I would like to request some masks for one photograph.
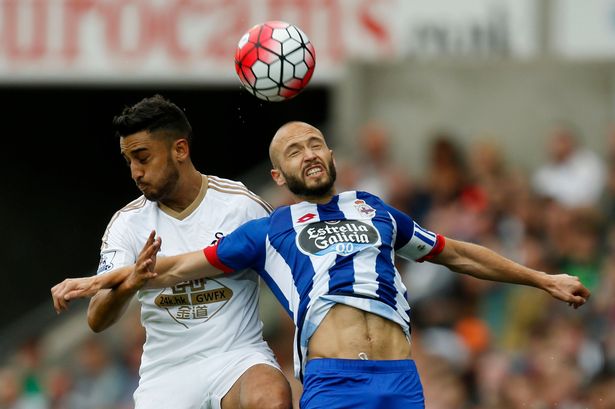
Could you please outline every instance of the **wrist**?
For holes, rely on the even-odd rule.
[[[537,287],[549,293],[550,293],[554,286],[553,283],[554,283],[552,275],[545,272],[539,272],[537,278]]]
[[[135,293],[143,287],[144,283],[140,282],[139,280],[135,280],[131,275],[118,286],[118,290],[119,289],[126,292]]]
[[[135,293],[146,285],[146,280],[142,279],[142,277],[138,274],[136,270],[136,266],[133,266],[130,271],[125,280],[121,284],[122,290],[127,291]]]
[[[92,286],[96,288],[101,289],[105,288],[105,283],[104,274],[102,275],[96,275],[92,277]]]

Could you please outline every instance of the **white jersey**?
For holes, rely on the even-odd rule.
[[[161,371],[169,365],[175,365],[198,357],[203,358],[240,348],[260,346],[267,348],[262,336],[262,323],[258,315],[258,298],[259,286],[257,274],[251,270],[242,270],[232,275],[184,282],[169,288],[138,291],[138,298],[141,304],[141,321],[147,333],[141,364],[140,375]],[[268,215],[271,211],[271,207],[241,183],[208,175],[195,202],[181,213],[177,213],[161,204],[147,200],[142,196],[117,212],[112,218],[102,239],[101,258],[98,275],[134,263],[150,232],[154,229],[162,239],[161,256],[169,256],[201,249],[211,244],[220,237],[229,233],[245,222]]]

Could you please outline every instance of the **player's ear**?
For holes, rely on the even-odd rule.
[[[177,161],[181,162],[189,158],[189,145],[187,139],[181,138],[174,141],[173,146],[173,152]]]
[[[283,186],[286,182],[284,176],[281,171],[275,168],[272,168],[270,172],[271,176],[275,183],[279,186]]]

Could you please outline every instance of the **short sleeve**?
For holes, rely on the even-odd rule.
[[[429,260],[438,255],[443,250],[445,243],[445,238],[441,235],[430,231],[422,227],[406,214],[392,207],[387,206],[387,210],[395,220],[397,227],[397,233],[394,245],[395,251],[397,255],[406,259],[420,262]]]
[[[131,235],[125,225],[125,221],[121,217],[121,213],[117,212],[109,223],[102,238],[100,257],[97,274],[102,274],[121,267],[132,264],[136,261],[137,254],[130,239]]]
[[[265,245],[269,220],[268,216],[260,219],[250,221],[242,225],[227,236],[222,237],[218,242],[204,249],[204,253],[209,263],[220,270],[228,273],[247,268],[251,268],[257,270],[264,264],[265,254]]]
[[[269,216],[273,210],[272,206],[262,198],[246,188],[243,184],[241,184],[246,190],[246,195],[242,196],[244,200],[243,203],[242,208],[245,212],[246,220],[252,220],[261,218]]]

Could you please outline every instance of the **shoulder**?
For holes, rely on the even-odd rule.
[[[290,216],[291,212],[291,205],[284,205],[279,207],[278,207],[274,210],[271,212],[270,217],[272,219],[276,219],[285,217]]]
[[[288,229],[292,229],[294,225],[293,218],[293,206],[297,206],[297,204],[293,205],[287,205],[281,206],[277,208],[273,211],[269,217],[269,221],[268,228],[270,227],[273,233],[278,233],[284,231]]]
[[[136,199],[130,202],[115,212],[110,221],[108,227],[112,225],[118,221],[118,220],[125,221],[135,217],[138,217],[146,212],[150,209],[153,202],[148,201],[144,196],[141,196]]]
[[[141,195],[141,196],[137,198],[130,202],[120,209],[119,208],[118,213],[128,213],[133,212],[137,213],[140,209],[144,209],[147,205],[149,201],[144,197],[146,196]]]
[[[273,210],[272,206],[259,196],[250,190],[241,182],[210,175],[208,175],[208,190],[211,191],[216,198],[227,203],[231,206],[243,208],[250,207],[256,208],[264,212],[263,214],[270,214]]]
[[[241,238],[240,241],[248,237],[254,239],[261,240],[265,238],[269,233],[270,226],[271,222],[271,217],[268,216],[260,218],[251,220],[243,224],[229,235],[234,237]]]
[[[375,195],[365,191],[357,191],[353,192],[356,194],[357,199],[376,201],[383,203],[384,203],[382,199],[379,197]]]
[[[411,219],[410,216],[387,203],[379,197],[368,192],[361,191],[357,191],[356,194],[357,201],[355,201],[356,206],[365,214],[369,214],[370,210],[368,209],[375,209],[381,216],[386,215],[395,219],[398,220],[406,218]]]
[[[381,198],[375,195],[365,191],[355,191],[356,200],[363,201],[371,206],[389,208],[390,206],[384,202]]]
[[[152,212],[158,208],[155,203],[147,200],[144,196],[140,196],[115,212],[108,223],[102,238],[103,248],[107,244],[110,236],[113,235],[124,235],[125,232],[131,232],[131,227],[134,223],[141,224],[143,220],[147,219]]]

